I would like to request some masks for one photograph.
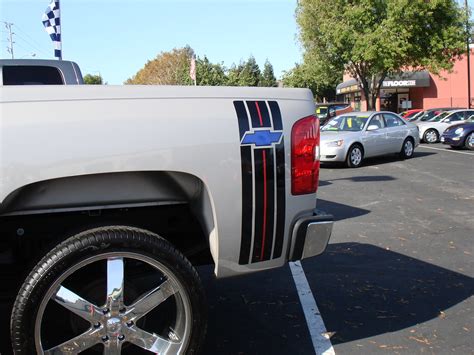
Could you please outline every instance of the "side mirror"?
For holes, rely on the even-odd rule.
[[[376,125],[369,125],[367,129],[367,131],[372,131],[377,130],[380,128]]]

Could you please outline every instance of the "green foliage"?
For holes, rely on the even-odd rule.
[[[306,53],[302,64],[297,64],[294,68],[289,71],[285,72],[282,79],[284,86],[288,87],[305,88],[310,88],[317,101],[323,101],[324,98],[330,101],[335,99],[335,87],[340,82],[343,72],[343,71],[327,63],[323,62],[320,57]]]
[[[260,77],[260,70],[258,65],[254,57],[250,56],[248,60],[243,65],[242,69],[239,74],[239,78],[238,80],[239,86],[258,86]]]
[[[275,87],[277,86],[277,82],[275,77],[274,74],[273,66],[271,64],[267,59],[264,65],[264,69],[260,76],[258,86],[263,87]]]
[[[305,62],[308,66],[313,62],[317,63],[318,68],[326,71],[335,70],[341,72],[346,69],[353,77],[357,78],[368,100],[369,108],[374,108],[381,84],[386,76],[398,72],[404,68],[427,69],[436,74],[445,69],[451,69],[455,58],[464,51],[464,17],[460,8],[454,0],[335,0],[300,0],[296,12],[300,33],[300,38],[307,55]]]
[[[225,71],[225,67],[221,64],[214,64],[210,62],[206,56],[202,59],[198,59],[196,63],[196,69],[197,75],[196,79],[197,81],[197,85],[206,86],[221,86],[226,85],[227,81]]]
[[[196,75],[197,85],[208,86],[276,86],[276,80],[273,72],[273,68],[268,59],[265,64],[264,72],[261,73],[255,58],[251,56],[247,61],[241,62],[237,67],[234,63],[228,71],[222,63],[212,64],[205,55],[205,57],[196,59]],[[170,85],[192,85],[194,84],[189,75],[191,58],[195,53],[188,45],[187,47],[175,49],[169,52],[162,52],[153,60],[147,62],[144,67],[138,71],[136,75],[126,81],[125,84],[147,84]]]
[[[103,84],[103,80],[101,76],[99,75],[86,74],[83,79],[84,79],[84,83],[88,85],[101,85]]]

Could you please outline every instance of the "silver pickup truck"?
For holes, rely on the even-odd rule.
[[[317,210],[316,194],[319,176],[319,127],[311,91],[302,89],[205,87],[51,85],[45,86],[0,86],[0,260],[3,277],[13,303],[10,319],[11,344],[15,353],[74,354],[93,348],[110,355],[141,348],[159,354],[198,353],[206,332],[206,295],[194,266],[212,263],[217,278],[244,274],[283,266],[289,261],[319,255],[327,246],[334,218]]]

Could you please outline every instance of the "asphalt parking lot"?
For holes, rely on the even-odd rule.
[[[418,147],[412,160],[401,161],[396,156],[368,160],[360,169],[347,169],[336,165],[322,166],[317,207],[333,214],[336,220],[332,238],[325,255],[301,262],[332,346],[335,354],[444,354],[448,353],[474,354],[474,221],[472,217],[474,204],[474,151],[454,151],[439,144]],[[214,280],[211,267],[199,268],[209,300],[209,322],[204,354],[314,354],[315,350],[291,272],[289,267],[230,279]],[[6,329],[2,329],[2,343],[6,341]]]
[[[430,354],[474,354],[474,220],[472,216],[474,208],[474,151],[455,151],[439,144],[419,147],[413,159],[402,161],[393,156],[368,160],[360,169],[346,169],[339,166],[324,166],[321,172],[318,207],[333,214],[337,220],[329,247],[324,255],[302,262],[304,270],[336,354],[386,353],[403,354],[425,353]],[[310,354],[315,352],[289,267],[233,279],[213,280],[211,268],[200,269],[206,287],[210,303],[208,335],[205,354]]]

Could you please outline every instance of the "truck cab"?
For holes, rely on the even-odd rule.
[[[40,59],[2,59],[0,62],[0,85],[77,85],[84,84],[82,75],[79,67],[75,62],[69,61],[48,60]]]

